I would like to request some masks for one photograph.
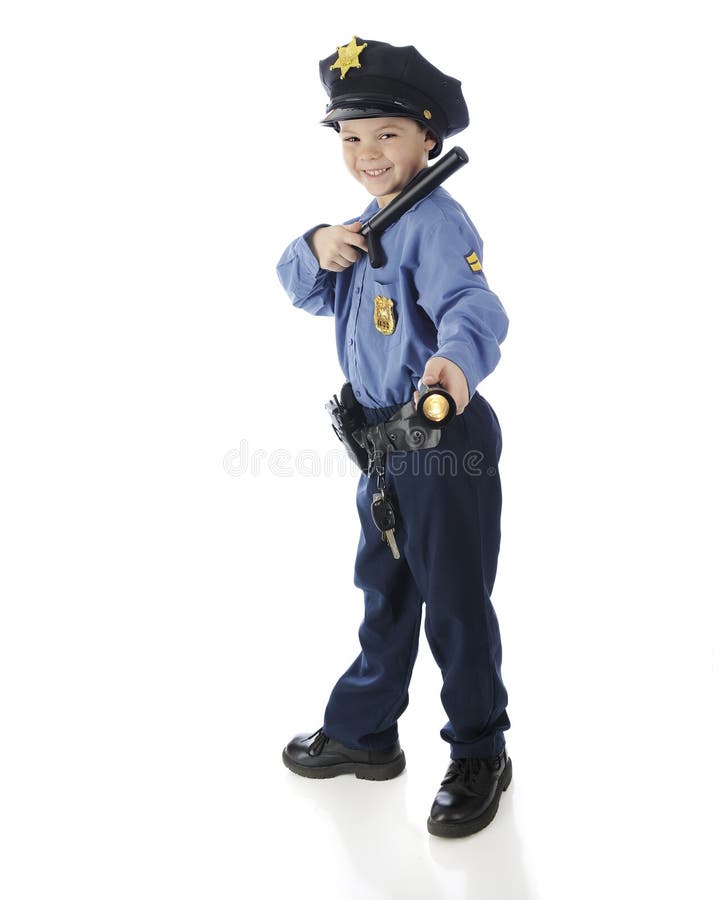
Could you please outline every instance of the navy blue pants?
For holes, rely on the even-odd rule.
[[[511,726],[506,713],[507,695],[501,676],[501,643],[497,619],[490,599],[495,578],[500,541],[501,488],[498,467],[502,441],[498,419],[488,402],[476,392],[466,410],[445,429],[437,449],[388,454],[385,479],[396,510],[397,526],[395,533],[401,557],[396,561],[370,518],[372,495],[377,491],[376,478],[361,474],[356,496],[362,529],[356,561],[355,584],[365,592],[365,616],[359,632],[361,653],[333,689],[325,712],[324,731],[348,747],[381,748],[391,745],[398,737],[397,720],[407,706],[409,684],[418,649],[422,607],[425,602],[425,632],[433,655],[443,674],[441,699],[449,721],[439,733],[451,746],[451,757],[487,757],[499,753],[505,745],[504,731]],[[374,421],[390,417],[391,411],[375,411]]]

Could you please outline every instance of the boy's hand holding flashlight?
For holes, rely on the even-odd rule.
[[[461,414],[469,403],[469,392],[465,374],[459,366],[450,360],[443,357],[436,356],[431,358],[427,363],[421,380],[423,384],[430,386],[439,386],[447,392],[454,402],[457,414]],[[415,390],[414,397],[416,406],[420,399],[420,392]]]

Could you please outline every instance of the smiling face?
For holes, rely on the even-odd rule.
[[[344,159],[350,172],[378,201],[380,207],[384,206],[396,196],[413,176],[428,165],[428,152],[436,145],[435,139],[413,119],[399,117],[344,120],[339,123]]]

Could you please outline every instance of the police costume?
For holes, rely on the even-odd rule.
[[[482,268],[482,241],[468,215],[443,187],[439,187],[416,204],[382,235],[385,265],[371,269],[366,255],[339,273],[321,269],[309,245],[312,229],[288,245],[277,266],[279,278],[295,306],[315,315],[334,316],[339,361],[369,424],[386,421],[413,396],[429,359],[435,355],[454,361],[466,375],[471,398],[464,412],[443,430],[438,449],[389,453],[386,459],[386,481],[397,510],[396,539],[401,557],[395,560],[371,519],[370,509],[376,484],[363,472],[357,488],[357,506],[362,528],[355,567],[355,584],[365,592],[365,616],[359,632],[361,652],[331,692],[321,730],[294,738],[282,753],[286,765],[297,774],[323,778],[349,771],[362,778],[390,779],[406,764],[398,740],[397,720],[407,706],[409,683],[418,648],[423,602],[426,608],[425,629],[429,645],[443,676],[441,698],[449,720],[440,734],[450,744],[452,762],[431,811],[428,827],[433,834],[456,836],[472,833],[490,822],[512,774],[505,748],[507,694],[501,676],[501,639],[491,599],[500,543],[501,488],[498,468],[502,439],[498,420],[489,403],[473,388],[496,367],[509,322],[502,304],[489,287]],[[320,75],[330,99],[322,124],[337,128],[340,120],[394,116],[411,117],[431,129],[439,144],[429,155],[436,156],[444,139],[468,126],[468,116],[459,81],[440,72],[414,49],[357,38],[320,63]],[[380,209],[375,198],[359,217],[364,224]]]

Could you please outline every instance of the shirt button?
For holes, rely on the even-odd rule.
[[[348,344],[348,345],[352,347],[354,343],[353,339],[349,339]]]
[[[356,390],[356,396],[359,398],[363,397],[362,396],[362,391],[358,390],[357,392]]]

